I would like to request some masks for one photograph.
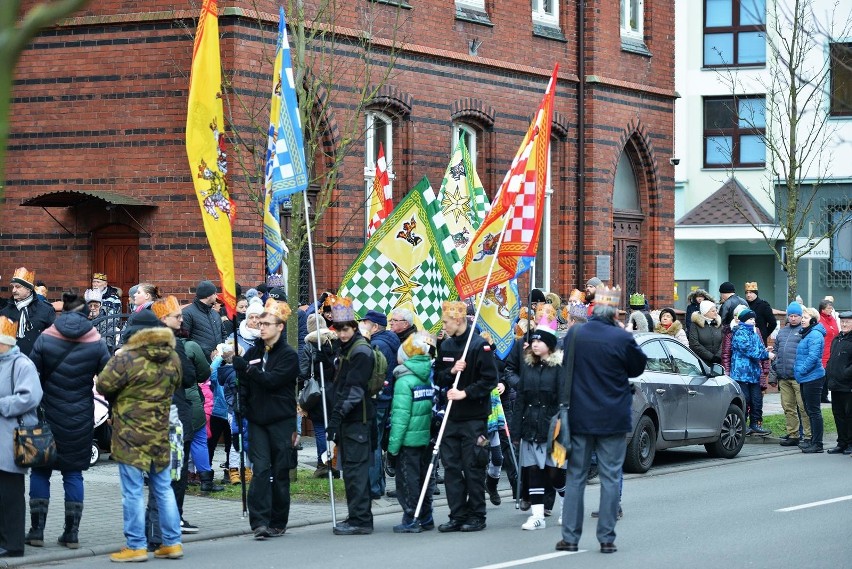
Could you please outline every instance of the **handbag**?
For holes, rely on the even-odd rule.
[[[559,408],[551,419],[548,431],[547,453],[553,460],[556,467],[561,468],[565,467],[572,448],[569,424],[569,413],[574,364],[574,351],[576,338],[582,324],[572,326],[568,332],[569,337],[565,374],[560,396]]]
[[[39,405],[37,414],[39,419],[35,425],[27,426],[23,425],[22,417],[18,417],[18,426],[14,430],[14,460],[16,465],[20,467],[51,467],[55,461],[57,452],[54,438],[49,424],[45,421],[43,409]]]
[[[307,379],[304,386],[299,394],[298,403],[301,408],[306,411],[311,411],[321,400],[321,390],[319,384],[315,378],[312,369],[311,377]]]

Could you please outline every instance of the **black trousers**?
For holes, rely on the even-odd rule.
[[[339,458],[341,462],[348,509],[348,523],[354,526],[373,528],[373,519],[371,507],[369,468],[372,451],[371,436],[373,422],[363,423],[342,423],[339,434],[340,448]]]
[[[253,476],[248,492],[247,501],[250,525],[252,529],[264,526],[280,529],[286,529],[289,520],[290,502],[290,483],[289,470],[296,467],[296,452],[291,443],[292,434],[296,431],[296,417],[268,425],[259,425],[249,422],[248,430],[251,443],[248,448],[253,470]]]
[[[485,483],[488,448],[477,449],[476,441],[481,436],[487,436],[487,420],[477,420],[457,421],[447,420],[440,452],[445,471],[444,477],[448,503],[450,510],[450,519],[462,523],[486,520]],[[486,460],[480,463],[482,451]]]
[[[0,547],[12,552],[24,552],[26,514],[25,487],[25,475],[0,471]]]
[[[220,437],[224,436],[224,442],[226,449],[226,461],[228,457],[228,451],[231,446],[231,438],[230,425],[227,419],[211,416],[210,421],[211,436],[208,440],[208,447],[209,459],[211,463],[211,469],[215,470],[213,463],[213,456]],[[239,465],[228,466],[231,468],[238,468]]]
[[[832,412],[836,423],[838,438],[837,445],[843,447],[848,447],[852,446],[852,392],[831,390],[831,400]]]
[[[397,498],[403,510],[403,521],[408,524],[413,520],[422,487],[425,480],[432,455],[431,448],[427,445],[420,447],[401,447],[397,459],[396,479],[397,483]],[[432,515],[432,503],[435,484],[435,477],[433,472],[424,499],[419,518],[422,522],[428,520]]]

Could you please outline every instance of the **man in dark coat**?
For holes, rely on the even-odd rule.
[[[644,370],[647,358],[635,341],[633,335],[621,329],[616,322],[619,300],[618,290],[605,289],[597,291],[597,300],[591,319],[584,325],[571,327],[564,340],[563,349],[566,358],[561,369],[568,370],[571,338],[575,335],[573,378],[571,393],[571,411],[569,415],[572,451],[568,459],[567,481],[563,506],[562,540],[556,544],[556,550],[577,551],[583,527],[584,509],[583,499],[592,453],[596,453],[601,487],[597,536],[603,553],[615,552],[615,528],[620,498],[620,477],[626,450],[626,434],[632,430],[631,417],[632,391],[629,378],[639,376]]]
[[[440,532],[470,532],[483,530],[486,526],[485,482],[489,451],[487,432],[487,420],[491,410],[490,392],[497,386],[497,365],[490,344],[473,330],[466,317],[467,305],[463,302],[446,301],[443,305],[442,321],[445,335],[439,346],[435,363],[434,382],[438,387],[448,388],[447,397],[452,404],[445,419],[445,428],[441,448],[441,461],[445,469],[444,479],[450,513],[450,520],[438,528]],[[462,358],[469,335],[472,335],[466,356]],[[459,377],[457,385],[453,386],[458,373]]]
[[[768,345],[768,339],[777,326],[777,322],[772,309],[768,302],[758,297],[758,282],[747,282],[745,285],[745,293],[749,308],[756,313],[755,322],[755,326],[759,330],[765,345]]]
[[[217,300],[217,293],[215,285],[209,279],[199,282],[196,291],[196,297],[192,304],[183,309],[183,329],[186,333],[188,338],[198,343],[209,363],[211,360],[211,354],[216,347],[224,341],[224,332],[220,315],[212,308]]]
[[[736,294],[734,285],[730,282],[724,282],[719,286],[720,300],[721,305],[719,311],[719,316],[721,317],[723,327],[730,329],[730,323],[734,316],[734,307],[741,305],[748,306],[747,302]]]
[[[65,492],[65,528],[57,543],[73,549],[79,548],[78,533],[83,507],[84,490],[82,472],[89,467],[94,428],[93,378],[103,369],[110,357],[106,344],[83,311],[85,304],[83,298],[66,292],[63,296],[63,313],[37,338],[30,356],[40,375],[44,394],[41,402],[55,439],[57,448],[57,460],[51,468],[32,468],[30,480],[30,505],[31,527],[26,539],[29,545],[40,547],[44,544],[43,537],[50,496],[50,478],[53,470],[61,470]]]
[[[384,470],[382,466],[382,447],[383,441],[387,435],[386,431],[389,427],[389,421],[390,408],[393,397],[394,376],[393,371],[397,365],[397,353],[401,343],[398,335],[391,331],[387,330],[387,318],[384,314],[370,309],[359,323],[359,331],[361,335],[368,339],[372,347],[378,348],[388,362],[384,388],[376,395],[374,403],[375,409],[376,446],[374,457],[369,470],[371,493],[373,499],[381,498],[385,491],[386,484]],[[391,498],[396,494],[389,493]]]
[[[343,297],[335,297],[331,309],[333,324],[339,338],[341,352],[338,375],[334,383],[335,399],[326,430],[328,440],[340,444],[340,456],[347,501],[348,519],[333,526],[334,535],[365,535],[373,532],[373,516],[371,511],[369,465],[373,448],[372,435],[375,412],[373,401],[368,395],[368,387],[375,359],[372,349],[360,333],[351,299]]]
[[[248,449],[254,472],[248,495],[249,520],[256,540],[280,536],[285,533],[289,519],[290,503],[290,470],[297,467],[296,451],[299,441],[296,423],[296,387],[299,370],[298,354],[288,344],[283,334],[285,322],[291,313],[287,303],[269,298],[260,319],[260,337],[243,357],[235,356],[232,362],[239,379],[241,406],[247,420],[250,444]]]
[[[17,339],[17,346],[23,354],[29,356],[36,339],[42,332],[54,322],[56,315],[54,308],[48,303],[39,299],[35,292],[35,274],[24,267],[20,267],[14,273],[10,286],[12,299],[0,313],[18,324]]]
[[[852,310],[839,313],[840,327],[840,333],[832,340],[830,356],[826,370],[826,375],[832,395],[831,400],[832,410],[837,427],[838,439],[836,447],[828,450],[828,454],[852,454]]]

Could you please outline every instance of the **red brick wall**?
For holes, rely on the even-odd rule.
[[[6,201],[0,215],[0,274],[7,275],[18,265],[28,265],[57,292],[64,286],[86,287],[92,267],[90,232],[107,223],[122,223],[140,230],[140,279],[154,282],[186,301],[198,280],[217,275],[208,251],[182,142],[195,13],[183,12],[187,4],[166,0],[137,1],[99,0],[65,26],[44,32],[25,53],[19,65],[14,93]],[[409,43],[387,84],[411,103],[411,113],[396,122],[394,133],[395,200],[425,175],[437,190],[450,155],[452,114],[462,108],[483,109],[492,123],[483,130],[478,171],[491,196],[502,179],[538,105],[554,62],[561,64],[556,106],[562,127],[554,132],[552,229],[552,288],[564,295],[594,274],[594,254],[612,254],[612,189],[618,157],[631,136],[639,144],[642,207],[646,215],[643,230],[643,284],[653,306],[671,303],[673,271],[673,170],[668,161],[673,146],[673,3],[669,0],[646,0],[645,33],[651,57],[621,51],[616,1],[587,1],[587,61],[586,142],[586,214],[583,268],[579,272],[576,257],[577,169],[577,2],[563,2],[561,18],[565,42],[534,36],[528,2],[487,2],[493,28],[454,19],[454,2],[433,0],[402,11],[397,37]],[[220,8],[259,9],[242,17],[223,15],[220,19],[224,71],[263,123],[268,117],[271,47],[276,31],[275,2],[220,2]],[[334,288],[363,244],[363,144],[357,140],[345,162],[335,204],[314,234],[319,289]],[[264,270],[260,220],[246,190],[260,182],[243,174],[231,149],[229,178],[239,214],[235,230],[238,281],[247,286],[258,283]],[[19,207],[21,200],[61,189],[95,189],[125,193],[157,204],[157,209],[88,207],[50,210],[56,221],[40,208]],[[337,137],[347,124],[357,47],[340,45],[338,87],[328,90]],[[373,10],[373,38],[387,37],[397,14],[392,6],[352,1],[341,6],[339,26],[366,29],[365,11]],[[241,114],[229,130],[244,134],[250,129],[250,120]],[[479,57],[468,56],[468,41],[480,40]]]

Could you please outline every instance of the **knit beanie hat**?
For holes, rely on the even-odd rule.
[[[786,310],[787,315],[797,315],[802,316],[803,312],[802,306],[798,302],[792,301],[788,306]]]
[[[603,283],[598,277],[594,277],[590,279],[589,279],[586,284],[587,287],[600,287],[604,284]]]
[[[719,289],[719,293],[735,293],[735,286],[730,282],[724,282],[720,285]]]
[[[317,328],[317,321],[319,321],[319,326],[320,330],[326,330],[328,327],[325,318],[320,315],[318,319],[316,313],[307,316],[307,327],[308,333],[316,332]]]
[[[556,332],[554,326],[556,323],[544,316],[539,322],[535,330],[530,337],[531,341],[538,340],[546,344],[551,352],[556,348],[557,342]]]
[[[264,307],[262,302],[259,296],[255,296],[250,301],[245,313],[246,317],[253,315],[259,315],[263,313]]]
[[[745,322],[756,317],[756,313],[752,310],[748,308],[744,308],[739,314],[738,317],[739,321],[744,323]]]
[[[699,310],[702,315],[706,315],[711,309],[715,308],[715,303],[706,299],[699,304]]]
[[[210,280],[204,280],[200,281],[196,289],[196,297],[200,299],[207,298],[214,294],[218,293],[215,286]]]

